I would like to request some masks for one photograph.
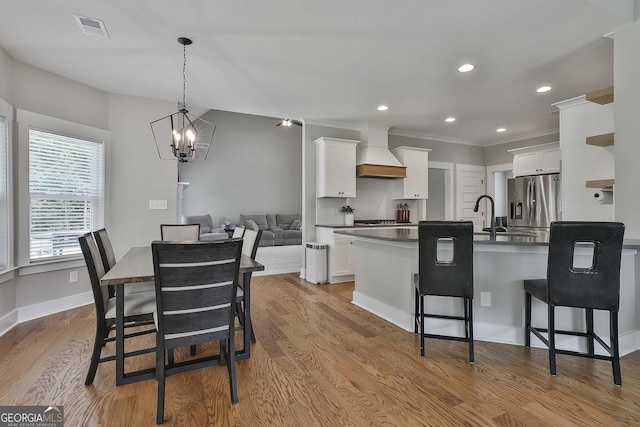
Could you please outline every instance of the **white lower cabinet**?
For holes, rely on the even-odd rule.
[[[328,245],[327,261],[328,273],[328,282],[335,283],[350,281],[354,280],[354,274],[355,270],[354,261],[355,246],[354,241],[354,237],[341,234],[335,234],[334,231],[340,228],[321,227],[317,227],[316,232],[318,242],[324,243]],[[370,229],[370,227],[358,227],[359,230]],[[352,228],[348,230],[356,230]]]
[[[354,244],[355,238],[351,236],[334,234],[333,267],[332,276],[354,275]]]

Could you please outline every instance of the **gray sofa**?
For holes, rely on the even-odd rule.
[[[259,246],[298,245],[302,243],[301,218],[300,214],[287,215],[281,214],[270,214],[248,215],[240,215],[240,225],[248,228],[252,228],[253,224],[247,221],[253,221],[256,225],[258,229],[262,230],[262,235]]]
[[[227,239],[228,235],[225,231],[223,227],[218,227],[214,226],[211,215],[207,214],[205,215],[181,216],[181,224],[200,224],[200,240],[220,240]]]

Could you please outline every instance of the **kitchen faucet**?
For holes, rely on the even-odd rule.
[[[496,232],[495,213],[495,206],[493,198],[486,194],[479,197],[476,202],[473,211],[478,212],[480,200],[484,198],[488,198],[490,202],[491,206],[491,210],[490,233],[490,238],[495,240],[496,236]]]

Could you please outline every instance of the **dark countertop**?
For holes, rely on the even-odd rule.
[[[538,232],[534,235],[522,235],[526,233],[498,233],[495,239],[491,239],[488,233],[474,233],[474,244],[487,244],[535,246],[548,246],[548,232]],[[336,233],[385,241],[400,242],[418,242],[418,233],[417,226],[411,226],[406,228],[386,229],[382,227],[380,229],[356,230],[336,230]],[[624,244],[624,248],[640,248],[640,239],[625,239]]]

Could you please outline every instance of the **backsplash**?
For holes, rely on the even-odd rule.
[[[396,219],[397,208],[399,203],[406,203],[411,211],[411,218],[414,223],[417,218],[417,206],[418,202],[414,200],[397,200],[393,199],[392,179],[358,178],[356,182],[356,191],[357,197],[348,199],[342,198],[316,198],[316,224],[329,225],[340,225],[344,223],[344,214],[339,211],[342,206],[348,205],[355,209],[355,219]]]

